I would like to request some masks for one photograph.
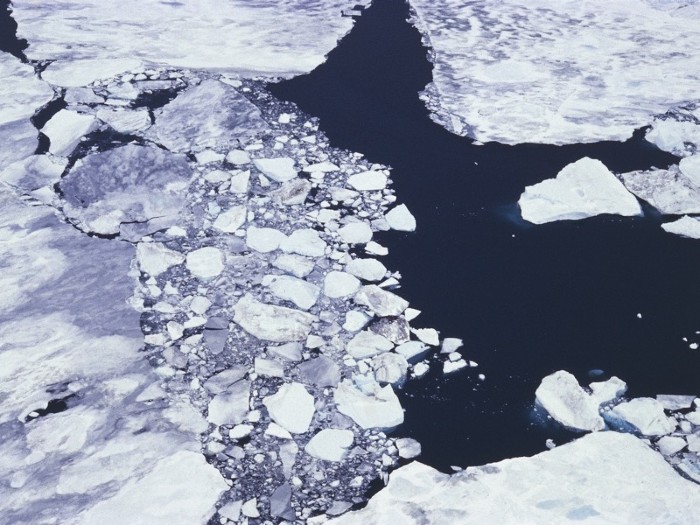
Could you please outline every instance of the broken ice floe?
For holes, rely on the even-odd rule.
[[[622,432],[630,432],[645,438],[656,439],[655,446],[672,465],[692,479],[700,483],[700,471],[697,451],[690,447],[687,452],[680,453],[700,432],[700,403],[695,395],[658,395],[656,399],[643,397],[626,400],[622,398],[628,386],[616,376],[605,381],[591,383],[587,389],[582,388],[574,376],[564,371],[559,371],[543,379],[536,393],[537,403],[544,408],[553,419],[567,428],[582,431],[599,431],[609,427]]]
[[[561,170],[556,177],[526,188],[518,202],[523,218],[528,221],[537,224],[561,220],[573,220],[586,218],[601,214],[615,214],[625,216],[641,215],[641,208],[634,196],[628,192],[622,184],[600,161],[584,157]]]
[[[649,124],[653,116],[666,110],[669,106],[697,99],[697,74],[700,52],[678,44],[698,40],[700,11],[694,3],[682,4],[651,1],[622,1],[602,9],[595,3],[585,5],[548,0],[532,4],[509,0],[496,5],[483,1],[476,2],[412,0],[413,22],[423,35],[433,63],[433,81],[422,95],[435,120],[457,134],[471,136],[482,142],[561,144],[626,139],[637,129]]]

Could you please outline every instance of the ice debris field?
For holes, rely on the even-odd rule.
[[[28,47],[15,55],[0,53],[0,259],[0,436],[0,524],[59,524],[132,523],[179,525],[218,523],[487,523],[617,522],[692,523],[700,520],[700,407],[695,396],[623,399],[625,384],[617,379],[585,388],[563,370],[545,378],[535,394],[539,406],[565,427],[593,433],[534,457],[513,459],[448,475],[411,460],[421,455],[420,443],[400,435],[405,412],[395,392],[405,382],[428,372],[428,353],[439,353],[443,373],[473,373],[458,333],[449,338],[420,323],[419,311],[400,296],[400,268],[387,268],[380,259],[388,250],[373,238],[380,231],[412,232],[421,225],[391,188],[391,168],[329,144],[316,119],[269,95],[265,82],[311,71],[351,28],[357,2],[197,3],[130,2],[118,9],[106,2],[70,0],[61,4],[15,0],[10,11]],[[560,143],[624,138],[635,128],[649,123],[648,141],[683,158],[668,170],[613,174],[598,160],[585,158],[565,168],[556,178],[525,189],[519,204],[525,219],[536,224],[603,214],[640,215],[640,198],[662,213],[681,217],[662,226],[669,232],[699,239],[700,188],[700,117],[693,97],[700,68],[697,49],[675,49],[696,38],[698,7],[627,0],[605,10],[595,2],[529,6],[517,2],[452,4],[412,1],[414,20],[433,53],[436,80],[423,94],[436,119],[451,130],[483,140]],[[360,511],[375,479],[388,483]],[[591,75],[603,59],[608,70],[605,79]],[[507,119],[488,110],[496,96]],[[538,95],[525,105],[520,98],[531,88]]]

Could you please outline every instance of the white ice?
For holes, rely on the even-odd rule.
[[[386,487],[373,497],[365,508],[329,521],[329,525],[372,525],[380,523],[399,523],[407,525],[454,523],[549,524],[588,523],[593,525],[644,523],[694,523],[700,507],[700,492],[693,483],[679,476],[661,456],[635,437],[614,432],[601,432],[587,435],[575,441],[529,458],[514,458],[481,467],[471,467],[451,476],[415,461],[393,472]]]
[[[626,216],[642,215],[641,208],[634,196],[628,192],[620,181],[598,160],[585,157],[565,167],[557,174],[556,179],[549,179],[535,185],[526,187],[518,202],[524,219],[535,224],[541,224],[554,221],[583,219],[601,214],[614,214]]]
[[[697,99],[698,72],[700,68],[700,48],[692,44],[700,38],[700,9],[696,3],[658,2],[649,0],[589,1],[584,3],[573,0],[504,0],[499,2],[447,0],[411,0],[417,26],[424,35],[434,63],[433,80],[424,95],[436,120],[457,134],[471,136],[483,142],[496,141],[509,144],[530,142],[560,144],[606,140],[625,140],[636,129],[650,123],[653,115],[665,112],[671,105]]]

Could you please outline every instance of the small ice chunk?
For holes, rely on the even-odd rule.
[[[334,298],[341,298],[350,296],[356,293],[361,284],[357,278],[349,273],[338,271],[331,271],[325,276],[324,283],[324,293],[327,297]]]
[[[72,110],[62,109],[55,114],[45,125],[41,131],[50,139],[49,152],[58,156],[67,156],[71,154],[80,141],[82,137],[92,131],[97,126],[95,116],[82,114]]]
[[[284,367],[280,362],[272,360],[256,357],[254,361],[255,373],[260,376],[284,378]]]
[[[283,384],[275,394],[268,396],[263,399],[263,403],[268,410],[271,418],[279,425],[291,433],[296,434],[304,433],[308,431],[312,419],[315,412],[314,403],[314,398],[301,383],[290,383],[288,384]]]
[[[454,361],[445,361],[443,364],[443,374],[449,374],[455,372],[461,369],[466,367],[468,365],[464,359],[459,359]]]
[[[304,341],[308,337],[313,323],[317,318],[310,314],[289,308],[265,304],[258,301],[248,294],[241,298],[233,308],[234,312],[233,320],[249,333],[259,339],[276,342]]]
[[[536,398],[538,403],[558,422],[566,427],[576,430],[591,431],[602,430],[605,426],[604,420],[600,417],[596,400],[589,395],[583,390],[574,376],[566,371],[558,371],[544,378],[536,391]]]
[[[374,356],[378,354],[390,351],[394,347],[393,343],[384,337],[367,330],[365,330],[354,336],[346,345],[346,350],[353,358],[360,359]]]
[[[294,159],[286,157],[280,157],[278,158],[267,158],[255,159],[253,162],[256,168],[262,172],[266,176],[270,179],[276,182],[285,182],[297,177],[298,173],[294,166]]]
[[[631,426],[645,436],[661,436],[669,434],[673,432],[677,425],[675,419],[665,415],[663,405],[658,401],[652,398],[636,398],[629,401],[618,404],[611,411],[604,413],[614,422],[621,422]]]
[[[399,457],[406,459],[413,459],[421,454],[421,447],[420,443],[416,440],[411,438],[397,438],[396,441],[396,446],[398,450]]]
[[[313,437],[310,440],[305,447],[305,452],[315,458],[333,462],[339,462],[343,460],[347,454],[354,441],[354,433],[350,430],[344,430],[328,428],[322,430]]]
[[[379,261],[375,259],[364,259],[356,258],[348,262],[345,269],[347,272],[361,279],[368,281],[380,281],[386,276],[387,268]]]
[[[677,220],[660,225],[666,232],[693,239],[700,239],[700,221],[686,215]]]
[[[370,318],[362,312],[355,310],[351,310],[346,313],[345,323],[343,325],[344,329],[350,332],[355,332],[360,330],[364,328],[367,324]]]
[[[279,246],[282,251],[310,257],[320,257],[324,255],[327,245],[321,238],[318,232],[312,229],[298,229],[293,232],[287,237],[280,242]]]
[[[624,394],[627,390],[627,384],[615,376],[614,376],[606,381],[600,382],[594,382],[589,385],[592,392],[592,396],[599,405],[615,400]]]
[[[226,233],[233,233],[240,229],[245,224],[247,216],[247,208],[244,206],[234,206],[229,209],[219,214],[213,224],[214,228]]]
[[[418,341],[410,341],[400,345],[396,347],[395,351],[399,354],[404,356],[408,361],[413,360],[424,355],[427,351],[428,353],[430,347],[426,344],[422,342]]]
[[[348,179],[348,185],[359,191],[363,191],[382,190],[386,188],[387,182],[387,176],[380,172],[376,171],[366,171],[350,176]]]
[[[359,221],[360,222],[351,222],[341,227],[338,231],[338,233],[343,241],[348,244],[365,244],[372,240],[373,233],[371,227],[367,223]]]
[[[362,305],[367,307],[380,317],[393,316],[399,316],[408,307],[409,303],[394,293],[385,290],[375,285],[368,285],[362,287],[357,293],[354,298],[355,303]]]
[[[198,278],[206,280],[220,275],[224,269],[224,255],[218,248],[210,247],[204,247],[186,254],[186,266],[191,273]]]
[[[271,292],[277,297],[283,300],[291,301],[298,307],[304,310],[310,309],[317,301],[320,294],[320,288],[313,284],[298,278],[290,276],[272,276],[268,285]]]
[[[684,449],[687,445],[686,441],[682,437],[672,436],[663,436],[658,440],[656,444],[658,447],[660,452],[665,456],[670,456],[675,454],[679,452]]]
[[[429,345],[434,346],[439,346],[439,334],[436,329],[428,328],[421,329],[411,329],[411,332],[421,341]]]
[[[661,403],[665,410],[674,411],[688,409],[693,406],[693,402],[697,397],[693,395],[657,395],[655,399]]]
[[[392,428],[404,423],[404,414],[401,405],[390,384],[382,388],[376,385],[372,394],[366,394],[357,389],[350,380],[343,380],[337,389],[334,396],[339,411],[352,419],[362,428]]]
[[[137,246],[136,252],[139,265],[142,271],[153,277],[157,276],[164,272],[171,267],[180,264],[185,261],[185,256],[178,252],[171,250],[160,243],[152,243],[140,242]]]
[[[278,230],[271,228],[259,228],[252,226],[247,229],[246,244],[252,249],[261,253],[268,253],[277,250],[282,242],[287,238],[284,234]]]
[[[406,379],[408,368],[408,363],[405,357],[399,354],[388,352],[375,356],[372,360],[372,367],[374,371],[375,378],[379,383],[399,384],[403,383]]]
[[[416,222],[415,218],[408,209],[404,203],[395,207],[388,212],[385,217],[391,229],[401,231],[412,232],[416,230]]]
[[[246,151],[240,150],[232,150],[226,155],[225,160],[229,163],[235,165],[245,165],[250,163],[251,159],[249,155]]]
[[[463,340],[458,338],[445,338],[442,343],[441,349],[441,353],[448,354],[454,352],[463,346]]]

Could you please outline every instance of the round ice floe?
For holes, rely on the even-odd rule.
[[[201,279],[208,279],[220,275],[224,268],[224,255],[219,249],[211,247],[204,247],[189,253],[186,258],[186,266],[193,275]]]
[[[305,448],[306,453],[316,458],[328,461],[338,462],[343,460],[346,455],[348,450],[352,445],[354,440],[354,436],[353,432],[349,430],[331,429],[324,429],[314,436],[308,443]]]
[[[326,276],[324,280],[324,294],[331,298],[336,298],[347,297],[354,294],[359,288],[361,283],[360,283],[359,279],[348,273],[337,271],[331,271]]]
[[[343,241],[349,244],[363,244],[369,242],[372,238],[373,233],[370,226],[363,222],[352,222],[342,227],[337,231]]]

